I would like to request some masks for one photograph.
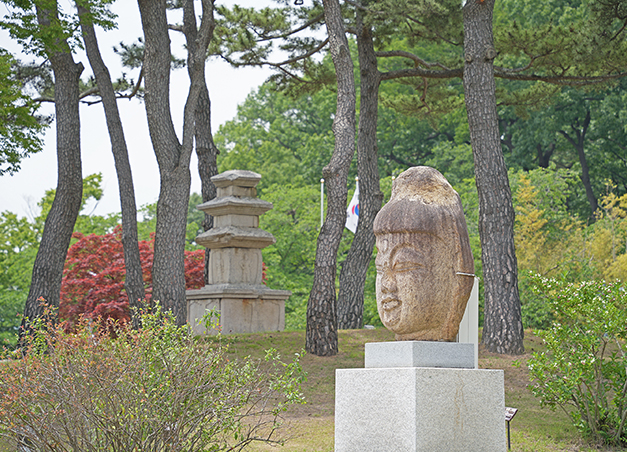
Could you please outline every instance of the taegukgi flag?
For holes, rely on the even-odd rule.
[[[358,222],[359,216],[359,187],[358,183],[357,183],[355,192],[347,209],[347,217],[345,227],[349,229],[351,232],[355,233],[357,229]]]

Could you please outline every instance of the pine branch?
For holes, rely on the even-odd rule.
[[[404,51],[385,51],[375,52],[375,56],[383,58],[394,57],[402,57],[410,59],[415,62],[428,68],[438,67],[446,71],[450,71],[451,69],[439,63],[429,63],[422,59],[416,55],[410,52]]]

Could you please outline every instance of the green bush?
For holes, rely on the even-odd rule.
[[[536,278],[534,272],[524,271],[519,272],[519,290],[521,301],[521,311],[523,326],[526,328],[545,330],[551,326],[552,314],[551,308],[547,302],[543,293],[538,293],[534,290],[534,286]]]
[[[535,353],[528,362],[531,378],[534,383],[532,390],[545,406],[562,408],[572,417],[574,425],[587,437],[593,440],[615,445],[627,443],[625,424],[627,417],[627,386],[625,348],[625,340],[627,333],[627,293],[621,284],[601,281],[588,281],[575,284],[535,276],[535,291],[545,296],[553,314],[553,321],[549,330],[536,332],[542,338],[547,348],[547,352]]]
[[[162,315],[157,309],[157,313],[141,315],[142,329],[138,331],[125,330],[112,324],[98,325],[82,322],[74,333],[67,333],[52,323],[41,320],[36,322],[23,358],[0,363],[0,434],[35,451],[207,451],[240,450],[253,441],[281,442],[277,432],[282,411],[290,404],[303,401],[300,392],[302,372],[297,359],[288,364],[281,362],[275,351],[268,351],[265,362],[257,362],[247,359],[237,363],[226,358],[226,347],[219,339],[204,341],[194,339],[186,327],[177,327],[170,316]]]

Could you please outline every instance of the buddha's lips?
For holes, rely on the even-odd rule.
[[[401,305],[401,301],[395,298],[391,298],[387,299],[383,299],[381,303],[383,310],[388,311],[394,310],[395,309]]]

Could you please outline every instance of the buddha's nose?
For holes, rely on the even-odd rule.
[[[389,293],[397,291],[396,283],[396,279],[392,271],[388,269],[388,270],[384,271],[381,281],[381,289],[383,293]]]

